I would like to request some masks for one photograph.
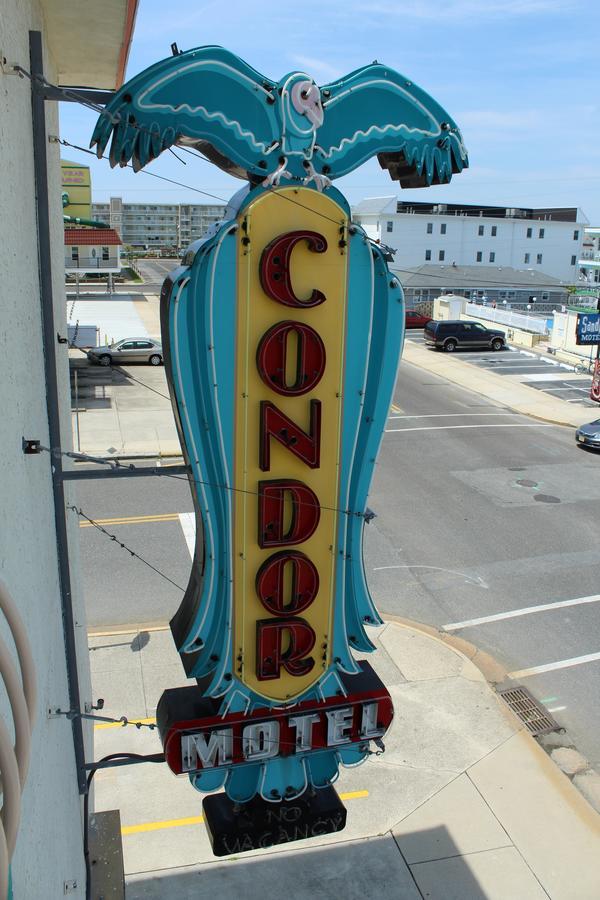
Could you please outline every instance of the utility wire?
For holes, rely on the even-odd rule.
[[[14,70],[20,75],[34,80],[63,94],[67,99],[72,100],[98,113],[108,117],[113,125],[121,123],[121,117],[111,113],[104,107],[91,101],[84,95],[73,89],[66,89],[52,84],[41,76],[33,76],[24,68],[17,65]],[[143,173],[183,188],[202,194],[227,205],[228,201],[213,194],[154,173],[141,169]],[[310,209],[292,198],[275,191],[274,187],[270,185],[270,190],[277,196],[312,212],[316,215],[337,225],[342,224],[320,212]],[[90,155],[110,161],[108,156],[99,157],[96,152],[71,143],[63,139],[58,138],[59,143]],[[136,123],[128,123],[128,127],[150,135],[156,138],[156,133],[149,129]],[[183,150],[207,162],[211,162],[208,158],[193,148],[179,147],[178,149]],[[431,273],[422,273],[422,277],[443,279],[447,276]],[[497,284],[505,286],[508,282],[485,279],[487,284]],[[524,282],[520,283],[514,282],[515,287],[535,287],[530,283]],[[481,280],[464,279],[464,284],[479,284]],[[416,273],[406,269],[396,268],[396,271],[411,275]],[[171,151],[180,162],[184,163],[172,149]],[[129,162],[126,167],[134,168]],[[546,221],[544,220],[525,220],[529,221]]]
[[[110,117],[113,124],[117,124],[121,121],[119,116],[114,116],[103,107],[90,101],[83,95],[52,85],[44,79],[38,78],[42,83],[61,92],[66,96],[99,113]],[[141,169],[143,173],[183,188],[196,192],[227,205],[228,201],[216,195],[148,171]],[[276,196],[295,204],[334,224],[339,226],[341,223],[321,212],[311,209],[295,199],[280,193],[272,185],[268,189]],[[59,138],[59,143],[90,155],[110,161],[106,156],[99,157],[94,151],[81,147]],[[180,147],[180,149],[206,162],[211,162],[206,156],[192,148]],[[421,277],[443,280],[447,280],[447,276],[433,273],[421,273]],[[153,135],[154,133],[136,123],[130,123],[127,127]],[[533,287],[537,286],[526,282],[513,282],[510,286],[521,287]],[[415,274],[412,270],[396,267],[393,271],[411,275]],[[480,284],[482,279],[474,279],[464,278],[463,284]],[[495,284],[506,286],[507,282],[485,279],[486,284]],[[17,71],[26,75],[31,79],[31,74],[21,67],[17,66]],[[185,164],[170,147],[169,148],[175,157]],[[129,162],[126,167],[134,168]]]
[[[196,192],[227,205],[228,201],[211,193],[152,172],[142,169],[137,174],[144,174],[164,181],[182,188]],[[93,156],[95,158],[99,158],[110,161],[108,156],[98,157],[96,153],[91,150],[72,143],[64,139],[56,137],[57,142],[60,144]],[[126,167],[134,169],[129,162]]]
[[[55,709],[52,714],[55,715],[63,715],[70,720],[77,718],[114,724],[118,724],[123,727],[130,726],[135,726],[138,730],[144,727],[154,730],[158,727],[155,722],[144,722],[137,720],[129,720],[126,716],[122,716],[117,719],[112,717],[79,712],[80,711],[66,711],[59,709]]]
[[[479,288],[495,284],[505,287],[523,287],[540,290],[543,286],[557,289],[563,285],[542,285],[538,283],[524,282],[510,282],[484,278],[473,279],[465,276],[461,281],[466,285],[473,285]],[[185,189],[191,190],[227,205],[228,201],[213,194],[191,186],[142,169],[140,174],[145,174]],[[311,209],[293,198],[279,192],[272,186],[269,190],[276,196],[294,204],[335,225],[340,226],[340,222],[319,211]],[[415,273],[414,270],[396,267],[390,270],[392,274],[398,272],[413,276],[418,274],[420,278],[425,278],[448,282],[448,274],[424,273]],[[58,143],[91,155],[98,159],[97,154],[90,150],[74,144],[62,138],[57,138]],[[194,154],[198,158],[210,162],[206,158],[199,154]],[[103,156],[101,158],[108,161],[109,157]],[[126,166],[132,168],[131,163]]]
[[[263,496],[259,492],[241,488],[236,488],[226,484],[219,484],[194,478],[191,474],[187,476],[176,475],[161,469],[152,471],[152,475],[167,477],[216,489],[257,497]],[[72,451],[65,451],[59,448],[50,449],[40,444],[39,449],[48,452],[52,455],[57,454],[81,461],[107,465],[114,469],[121,468],[136,471],[140,468],[132,464],[124,465],[117,460],[99,458]],[[298,505],[342,514],[348,516],[352,516],[370,521],[373,517],[371,511],[360,512],[299,500]],[[67,507],[75,511],[84,518],[89,518],[74,506]],[[103,531],[105,530],[95,521],[87,519],[96,527]],[[124,545],[120,545],[134,555],[138,555]],[[116,537],[109,534],[112,540],[119,541]]]
[[[169,395],[166,395],[146,383],[143,382],[131,375],[129,371],[126,373],[124,373],[124,377],[146,388],[150,391],[167,400],[171,399]],[[123,367],[110,365],[110,367],[106,367],[118,371]]]
[[[259,492],[241,488],[236,488],[229,485],[208,482],[196,479],[191,476],[182,476],[165,472],[163,477],[168,477],[177,480],[183,480],[187,482],[231,492],[233,494],[240,494],[257,497],[263,496]],[[348,516],[353,516],[359,518],[364,518],[370,520],[373,516],[368,512],[360,512],[328,506],[319,503],[315,503],[308,501],[298,501],[297,505],[338,513]]]
[[[165,574],[122,542],[116,535],[110,533],[106,529],[93,519],[88,516],[79,508],[74,505],[68,505],[67,509],[74,511],[80,517],[86,520],[92,525],[105,535],[112,541],[117,543],[120,547],[129,553],[131,557],[136,558],[165,580],[180,590],[185,594],[185,589],[175,582]]]

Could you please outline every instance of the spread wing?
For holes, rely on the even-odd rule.
[[[376,153],[382,168],[388,169],[392,179],[400,181],[402,187],[418,187],[450,181],[452,175],[468,166],[468,158],[460,130],[445,110],[424,91],[400,74],[382,65],[375,63],[355,71],[339,81],[321,88],[324,117],[323,124],[317,133],[315,152],[315,168],[332,178],[347,174]]]
[[[195,147],[226,171],[239,177],[264,176],[277,168],[280,131],[275,85],[231,53],[220,47],[208,46],[185,52],[162,61],[146,69],[122,86],[99,117],[89,145],[96,146],[98,156],[102,156],[112,135],[109,164],[124,166],[131,160],[136,172],[174,144]]]

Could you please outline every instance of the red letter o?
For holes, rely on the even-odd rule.
[[[317,568],[306,555],[298,551],[283,551],[273,555],[263,563],[256,576],[256,592],[264,607],[276,616],[296,615],[310,606],[316,597],[319,587],[319,578]],[[290,563],[293,567],[289,603],[284,603],[284,575],[286,563]]]
[[[277,393],[287,396],[299,396],[307,393],[319,383],[325,370],[326,356],[325,348],[322,340],[316,331],[308,325],[292,321],[285,321],[277,324],[268,330],[262,337],[257,350],[257,368],[264,383]],[[293,331],[297,334],[296,376],[294,383],[289,386],[286,382],[286,372],[288,337]]]

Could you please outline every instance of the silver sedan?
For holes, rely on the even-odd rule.
[[[103,366],[111,366],[114,362],[122,365],[133,362],[140,363],[145,363],[156,366],[161,365],[163,361],[163,354],[161,344],[148,338],[128,338],[109,344],[95,347],[87,351],[88,359],[93,363],[98,363]]]

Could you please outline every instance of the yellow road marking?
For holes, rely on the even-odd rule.
[[[403,412],[404,411],[395,404],[391,404],[391,410],[396,413],[398,414],[402,414]]]
[[[98,525],[112,525],[133,524],[170,521],[176,521],[180,518],[178,513],[172,513],[168,514],[149,515],[141,516],[119,517],[105,519],[95,520]],[[92,527],[92,522],[80,521],[80,528]]]
[[[146,724],[156,724],[156,717],[149,717],[145,718],[128,719],[129,724],[133,725],[137,723]],[[120,722],[115,722],[113,723],[101,723],[94,725],[94,729],[105,729],[110,728],[123,727],[123,724]]]
[[[153,831],[161,830],[169,828],[201,824],[204,822],[203,816],[190,817],[177,819],[142,823],[138,825],[124,826],[121,829],[122,836]],[[365,790],[349,792],[340,794],[340,800],[364,799],[369,796],[369,792]]]
[[[170,820],[150,822],[137,825],[125,826],[121,828],[121,835],[127,835],[140,833],[190,825],[200,824],[204,822],[203,816],[194,816],[185,818]]]
[[[146,625],[142,623],[132,623],[131,625],[118,628],[113,628],[109,630],[96,630],[97,627],[90,627],[88,630],[88,638],[119,636],[133,634],[137,634],[142,631],[149,632],[154,632],[170,630],[169,624],[150,625]]]

